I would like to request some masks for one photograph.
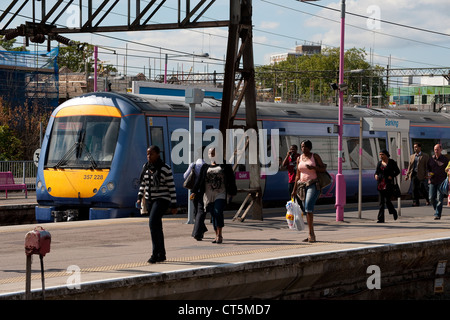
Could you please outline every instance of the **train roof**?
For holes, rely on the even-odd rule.
[[[314,104],[293,104],[266,102],[257,102],[257,115],[259,120],[271,119],[273,118],[295,120],[307,119],[312,120],[337,121],[338,115],[338,106],[326,106]],[[161,96],[151,95],[98,92],[81,96],[83,97],[94,96],[102,101],[112,98],[124,99],[131,103],[137,108],[144,113],[152,115],[181,115],[186,116],[190,105],[186,103],[184,97]],[[344,121],[350,122],[353,121],[357,122],[361,118],[374,117],[400,119],[409,119],[411,124],[428,125],[445,125],[450,126],[450,114],[442,113],[427,112],[359,107],[344,107]],[[221,100],[210,98],[205,98],[202,104],[196,104],[195,111],[197,116],[208,115],[220,116],[220,113],[222,104]],[[245,105],[243,102],[237,113],[237,118],[245,118]]]

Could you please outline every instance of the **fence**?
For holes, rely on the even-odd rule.
[[[36,183],[37,167],[33,161],[0,161],[0,172],[4,172],[11,171],[13,174],[16,183],[25,183],[28,190],[32,190],[36,188]]]

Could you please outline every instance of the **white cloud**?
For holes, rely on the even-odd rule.
[[[444,36],[400,26],[401,25],[448,33],[450,28],[441,22],[446,21],[450,5],[449,0],[399,0],[395,1],[387,0],[380,0],[376,1],[370,0],[346,1],[345,32],[345,49],[353,47],[364,48],[369,52],[369,48],[386,56],[391,52],[402,51],[404,56],[421,61],[428,60],[432,63],[434,59],[428,55],[435,51],[448,54],[450,50],[441,48],[436,49],[435,44],[450,47],[450,37]],[[322,41],[323,45],[340,46],[340,2],[328,3],[328,7],[337,9],[337,12],[327,9],[322,9],[316,14],[327,19],[312,17],[308,18],[305,24],[312,31],[311,38],[315,41]],[[371,17],[399,24],[395,25],[389,23],[373,21],[363,17],[357,17],[349,13]],[[428,52],[420,58],[411,58],[419,49]]]
[[[260,24],[259,28],[269,30],[273,30],[277,29],[280,25],[280,23],[279,22],[271,21],[262,21]]]

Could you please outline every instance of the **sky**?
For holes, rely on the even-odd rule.
[[[367,62],[385,67],[390,64],[391,68],[427,68],[450,67],[450,24],[446,23],[450,5],[449,0],[357,0],[346,0],[346,6],[344,46],[346,50],[354,47],[365,49]],[[150,67],[153,75],[164,72],[164,55],[168,54],[168,71],[189,71],[193,66],[196,72],[223,72],[226,53],[228,28],[210,28],[208,29],[185,29],[181,30],[111,33],[102,35],[73,33],[63,35],[73,40],[88,42],[100,46],[99,56],[102,61],[117,66],[119,73],[131,75],[143,72],[147,75]],[[296,45],[307,44],[320,44],[324,47],[340,47],[341,0],[322,0],[306,3],[295,0],[253,0],[253,32],[254,62],[256,66],[269,64],[270,55],[295,51]],[[229,16],[229,0],[217,0],[204,15],[203,20],[226,20]],[[176,5],[179,1],[169,0],[155,16],[153,20],[159,23],[176,21],[177,17]],[[126,23],[126,0],[121,0],[101,25]],[[69,25],[74,23],[76,15],[75,7],[69,7],[57,22]],[[8,28],[14,27],[23,22],[24,17],[16,19]],[[9,2],[1,0],[0,10],[5,10]],[[191,54],[200,55],[209,54],[209,58],[193,58]],[[23,13],[31,16],[31,8],[26,8]],[[94,0],[94,9],[103,2]],[[192,7],[199,0],[191,0]],[[141,8],[149,1],[141,1]],[[30,45],[29,50],[34,50],[36,46]],[[52,1],[47,1],[49,9]],[[46,50],[43,45],[39,50]]]

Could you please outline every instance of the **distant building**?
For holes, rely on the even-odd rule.
[[[309,55],[320,54],[321,52],[321,45],[297,45],[294,52],[275,54],[270,56],[270,64],[272,65],[278,63],[282,61],[286,61],[289,57],[297,57],[305,55]]]
[[[389,103],[391,107],[405,107],[411,109],[415,109],[423,111],[433,111],[437,110],[445,104],[450,104],[450,86],[445,79],[442,85],[409,85],[389,88],[389,95],[390,99]]]

